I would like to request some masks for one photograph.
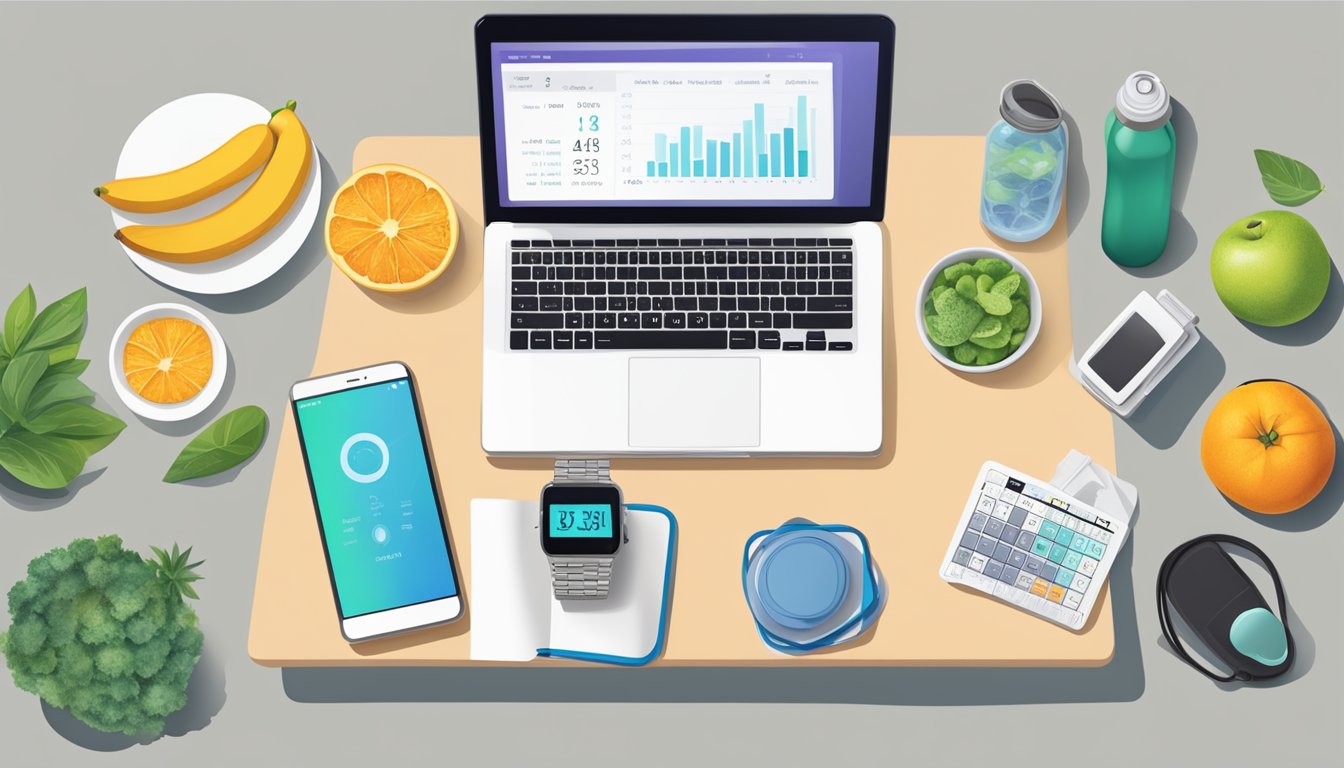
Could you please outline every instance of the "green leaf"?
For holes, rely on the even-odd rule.
[[[46,376],[61,375],[67,374],[78,377],[88,368],[91,360],[85,359],[69,359],[52,363],[49,356],[49,365]]]
[[[49,305],[38,314],[34,320],[22,348],[25,351],[48,349],[64,345],[75,344],[82,340],[87,307],[87,289],[81,288],[76,291]]]
[[[65,487],[80,473],[88,457],[83,445],[77,441],[55,435],[39,435],[21,429],[10,431],[0,438],[0,465],[22,482],[34,487],[44,489],[57,489]]]
[[[32,287],[28,284],[13,301],[9,307],[4,320],[3,337],[3,347],[11,356],[20,348],[33,323],[36,306],[35,297]]]
[[[170,467],[163,480],[170,483],[210,476],[231,468],[245,461],[259,449],[265,437],[267,422],[265,412],[257,406],[244,406],[221,417],[195,437],[183,450]]]
[[[46,409],[58,403],[90,399],[94,397],[94,392],[81,382],[76,375],[65,373],[52,373],[53,368],[49,368],[33,389],[25,409],[25,416],[30,419],[41,413]]]
[[[1319,178],[1311,168],[1299,161],[1271,151],[1255,148],[1254,153],[1264,186],[1270,197],[1277,203],[1287,206],[1299,206],[1314,198],[1324,190]]]
[[[105,413],[89,405],[76,402],[63,402],[52,406],[37,416],[24,422],[24,426],[30,431],[37,434],[52,434],[78,438],[95,438],[119,434],[127,425],[117,417]]]
[[[47,355],[42,352],[27,352],[14,359],[0,376],[0,408],[12,421],[20,420],[26,412],[28,402],[35,387],[47,368]]]
[[[190,584],[204,578],[193,571],[205,561],[189,562],[191,550],[191,546],[184,552],[180,551],[178,545],[174,543],[171,554],[163,549],[151,546],[155,558],[149,559],[159,577],[167,582],[171,590],[180,598],[184,596],[194,599],[200,598]]]
[[[67,343],[47,349],[49,365],[59,364],[76,358],[80,347],[80,341],[77,340],[71,343]]]

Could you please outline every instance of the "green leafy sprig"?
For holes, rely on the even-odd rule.
[[[190,583],[204,579],[193,570],[205,561],[189,562],[192,547],[188,547],[185,551],[179,551],[178,545],[174,543],[171,552],[151,546],[155,558],[147,559],[154,567],[158,577],[167,584],[171,592],[180,598],[187,597],[194,599],[200,598]]]

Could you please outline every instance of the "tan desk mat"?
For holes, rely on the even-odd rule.
[[[1040,286],[1044,305],[1041,335],[1024,360],[996,374],[960,375],[937,363],[922,347],[913,320],[916,288],[935,259],[961,247],[996,244],[977,221],[983,139],[974,137],[897,137],[892,140],[885,229],[887,249],[884,450],[867,458],[621,459],[612,468],[629,501],[662,504],[678,516],[680,537],[672,611],[662,665],[962,665],[1101,666],[1112,657],[1114,639],[1111,602],[1103,595],[1083,633],[1070,632],[989,598],[942,582],[936,573],[977,470],[990,457],[1047,480],[1070,447],[1088,453],[1103,466],[1115,466],[1112,420],[1068,375],[1071,340],[1064,218],[1046,239],[1012,251],[1028,264]],[[284,419],[263,531],[249,638],[249,656],[267,666],[469,664],[471,569],[469,502],[472,497],[533,498],[551,474],[545,459],[489,459],[480,448],[483,213],[476,137],[375,137],[357,146],[353,168],[386,161],[409,164],[440,180],[456,201],[463,229],[455,260],[439,281],[409,296],[366,293],[333,268],[313,373],[325,373],[393,359],[407,361],[417,376],[454,545],[468,600],[468,616],[454,625],[353,647],[341,639],[292,417]],[[843,650],[792,658],[768,650],[757,636],[740,587],[741,552],[748,535],[796,516],[854,525],[865,532],[891,591],[884,613],[873,631]],[[532,664],[575,664],[540,659]]]

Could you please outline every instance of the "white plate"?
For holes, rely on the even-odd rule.
[[[227,372],[227,350],[222,337],[211,321],[198,311],[188,306],[172,303],[161,303],[144,307],[134,312],[121,323],[113,337],[110,350],[109,369],[114,389],[125,405],[136,414],[145,418],[165,422],[185,420],[201,413],[220,395]],[[162,317],[177,317],[197,323],[205,330],[211,342],[213,366],[209,380],[198,394],[183,403],[167,404],[155,403],[144,399],[131,390],[125,379],[122,351],[131,333],[144,322]]]
[[[244,128],[269,121],[271,111],[248,99],[230,94],[210,93],[186,96],[163,105],[144,118],[126,140],[117,165],[115,178],[153,175],[178,168],[204,157]],[[197,294],[223,294],[243,290],[264,281],[285,265],[305,242],[318,216],[321,195],[320,164],[315,145],[308,181],[295,204],[270,232],[236,253],[200,264],[175,264],[152,259],[122,246],[130,260],[148,276],[172,288]],[[112,219],[116,229],[131,224],[173,224],[198,219],[219,209],[239,196],[255,179],[259,171],[216,195],[183,209],[155,214],[131,213],[112,209]]]

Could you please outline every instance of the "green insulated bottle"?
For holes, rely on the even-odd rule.
[[[1107,170],[1101,237],[1103,251],[1117,264],[1127,267],[1141,267],[1151,264],[1162,255],[1168,238],[1176,146],[1174,129],[1170,122],[1171,110],[1170,98],[1160,79],[1152,72],[1140,71],[1129,76],[1117,95],[1115,109],[1108,114],[1105,125]]]

